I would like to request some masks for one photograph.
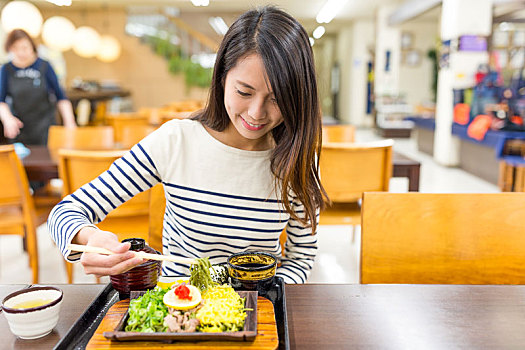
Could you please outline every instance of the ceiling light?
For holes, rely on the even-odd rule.
[[[118,59],[120,55],[121,51],[121,45],[115,37],[108,35],[102,35],[100,42],[99,51],[96,56],[97,59],[104,62],[112,62]]]
[[[60,16],[54,16],[49,18],[44,22],[41,35],[44,43],[51,48],[56,49],[62,51],[67,51],[72,47],[74,38],[75,31],[75,27],[73,23],[68,19],[64,17]]]
[[[209,19],[209,23],[216,32],[220,35],[225,35],[228,30],[228,27],[222,17],[210,17]]]
[[[314,38],[310,37],[309,36],[310,45],[313,46],[315,42]]]
[[[317,15],[316,19],[318,23],[329,23],[337,14],[348,1],[349,0],[328,0],[323,6]]]
[[[36,37],[40,34],[43,21],[43,18],[40,12],[36,6],[26,1],[11,1],[6,4],[2,10],[1,15],[1,20],[2,26],[5,32],[8,33],[15,29],[24,29],[31,37]]]
[[[71,6],[72,2],[72,0],[46,0],[46,1],[56,5],[59,6]]]
[[[322,37],[322,36],[325,32],[325,27],[323,26],[318,26],[313,32],[313,38],[318,39]]]
[[[208,6],[209,4],[209,0],[191,0],[192,4],[195,6]]]
[[[96,56],[98,53],[100,48],[101,40],[100,36],[96,30],[87,26],[83,26],[76,29],[74,39],[73,47],[73,51],[80,56],[88,58]]]
[[[510,31],[515,29],[513,23],[505,22],[501,22],[498,27],[499,30],[502,31]]]

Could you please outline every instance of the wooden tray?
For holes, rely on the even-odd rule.
[[[245,348],[268,349],[276,349],[279,344],[273,304],[268,299],[259,296],[257,299],[257,335],[253,341],[249,342],[243,342],[227,340],[187,341],[177,342],[177,347],[197,349],[234,349]],[[126,314],[129,307],[129,298],[116,303],[109,310],[87,345],[86,349],[112,349],[117,348],[140,349],[164,349],[170,345],[156,341],[141,341],[125,342],[109,340],[104,337],[104,332],[112,332],[118,327],[119,323]],[[176,339],[168,339],[171,341]]]
[[[215,340],[248,341],[253,341],[257,334],[257,291],[239,291],[238,293],[241,298],[245,298],[245,307],[252,310],[247,310],[244,328],[242,331],[232,332],[210,333],[197,332],[187,333],[182,332],[178,333],[168,332],[149,333],[143,332],[128,332],[124,330],[129,317],[129,308],[113,332],[104,332],[103,335],[108,339],[122,341],[133,341],[144,340],[148,341],[155,340],[168,342],[181,341]],[[138,298],[146,293],[144,290],[140,292],[131,292],[131,300]]]

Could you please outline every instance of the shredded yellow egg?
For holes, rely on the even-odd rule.
[[[244,306],[245,300],[236,293],[231,286],[227,285],[210,287],[202,296],[205,301],[204,305],[198,310],[196,316],[200,321],[199,331],[204,332],[230,332],[243,330],[244,326],[244,321],[246,317],[246,310]]]

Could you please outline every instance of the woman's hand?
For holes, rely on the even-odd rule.
[[[79,243],[84,243],[89,246],[102,247],[117,253],[113,255],[103,255],[95,253],[83,253],[80,261],[84,268],[85,274],[92,274],[98,277],[102,276],[119,274],[125,272],[142,263],[144,259],[135,257],[134,251],[129,251],[130,243],[120,243],[116,235],[110,232],[101,230],[91,227],[85,227],[77,233],[78,239],[74,240]]]
[[[12,139],[16,137],[20,133],[20,129],[24,126],[23,122],[19,119],[12,115],[11,115],[2,119],[3,126],[4,130],[4,136],[7,138]]]

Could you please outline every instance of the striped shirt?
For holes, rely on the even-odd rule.
[[[79,260],[81,254],[68,251],[67,246],[80,229],[100,222],[112,210],[133,196],[161,182],[165,190],[166,204],[163,231],[163,253],[189,258],[208,257],[212,264],[222,263],[233,253],[248,250],[261,250],[270,252],[278,256],[282,255],[279,237],[284,228],[288,232],[282,264],[277,270],[277,275],[283,277],[286,283],[305,283],[313,264],[317,249],[317,237],[311,230],[292,218],[284,209],[270,167],[270,157],[272,150],[262,151],[247,151],[225,145],[209,134],[200,122],[189,120],[174,120],[167,123],[141,141],[97,178],[63,199],[51,212],[48,222],[49,232],[64,256],[71,261]],[[162,270],[163,275],[189,275],[189,266],[165,261]],[[305,213],[302,204],[290,195],[292,206],[299,217],[304,217]]]

